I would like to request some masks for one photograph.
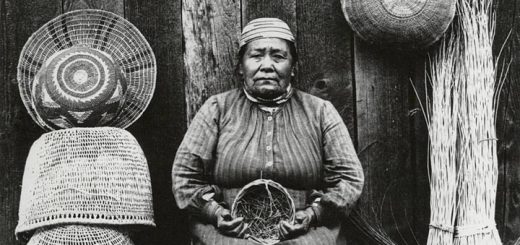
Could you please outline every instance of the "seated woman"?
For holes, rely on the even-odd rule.
[[[331,103],[291,87],[297,58],[293,34],[285,22],[274,18],[260,18],[252,21],[245,26],[241,36],[237,73],[243,80],[243,88],[235,89],[210,97],[194,117],[174,160],[172,172],[173,190],[178,207],[191,213],[190,228],[193,244],[258,244],[243,238],[248,226],[241,217],[232,217],[229,208],[240,189],[249,182],[261,178],[274,180],[288,189],[297,210],[294,223],[283,222],[278,226],[283,240],[280,244],[345,244],[340,230],[342,221],[361,194],[364,180],[363,172],[345,124]]]

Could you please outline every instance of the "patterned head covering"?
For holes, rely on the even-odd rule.
[[[252,41],[263,38],[278,38],[286,40],[294,43],[295,38],[286,22],[283,21],[277,18],[258,18],[249,22],[244,28],[242,32],[239,47],[241,48],[246,44]]]

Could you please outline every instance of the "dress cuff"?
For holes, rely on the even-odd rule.
[[[314,221],[314,225],[316,226],[320,226],[323,224],[323,220],[325,212],[324,208],[319,202],[319,200],[318,200],[314,202],[313,202],[310,207],[314,213],[315,218]]]
[[[206,203],[202,209],[202,218],[207,222],[211,224],[216,225],[218,220],[218,215],[223,208],[222,206],[215,201],[211,200]]]

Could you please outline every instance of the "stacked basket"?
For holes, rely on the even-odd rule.
[[[97,244],[102,245],[133,244],[129,236],[130,230],[144,226],[154,226],[150,174],[145,156],[137,141],[125,128],[138,119],[150,102],[155,87],[156,65],[152,49],[137,28],[123,18],[109,12],[98,10],[78,10],[61,15],[48,22],[30,37],[21,53],[18,68],[18,78],[21,97],[31,117],[43,128],[48,131],[35,141],[30,150],[25,167],[19,211],[19,222],[15,232],[18,237],[33,245],[51,245],[63,244],[78,245]]]

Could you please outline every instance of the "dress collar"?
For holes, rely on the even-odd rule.
[[[293,94],[294,90],[291,84],[290,83],[287,87],[286,92],[278,97],[273,99],[265,99],[253,96],[244,88],[243,89],[244,92],[247,98],[251,101],[258,104],[273,107],[279,106],[289,100]]]

